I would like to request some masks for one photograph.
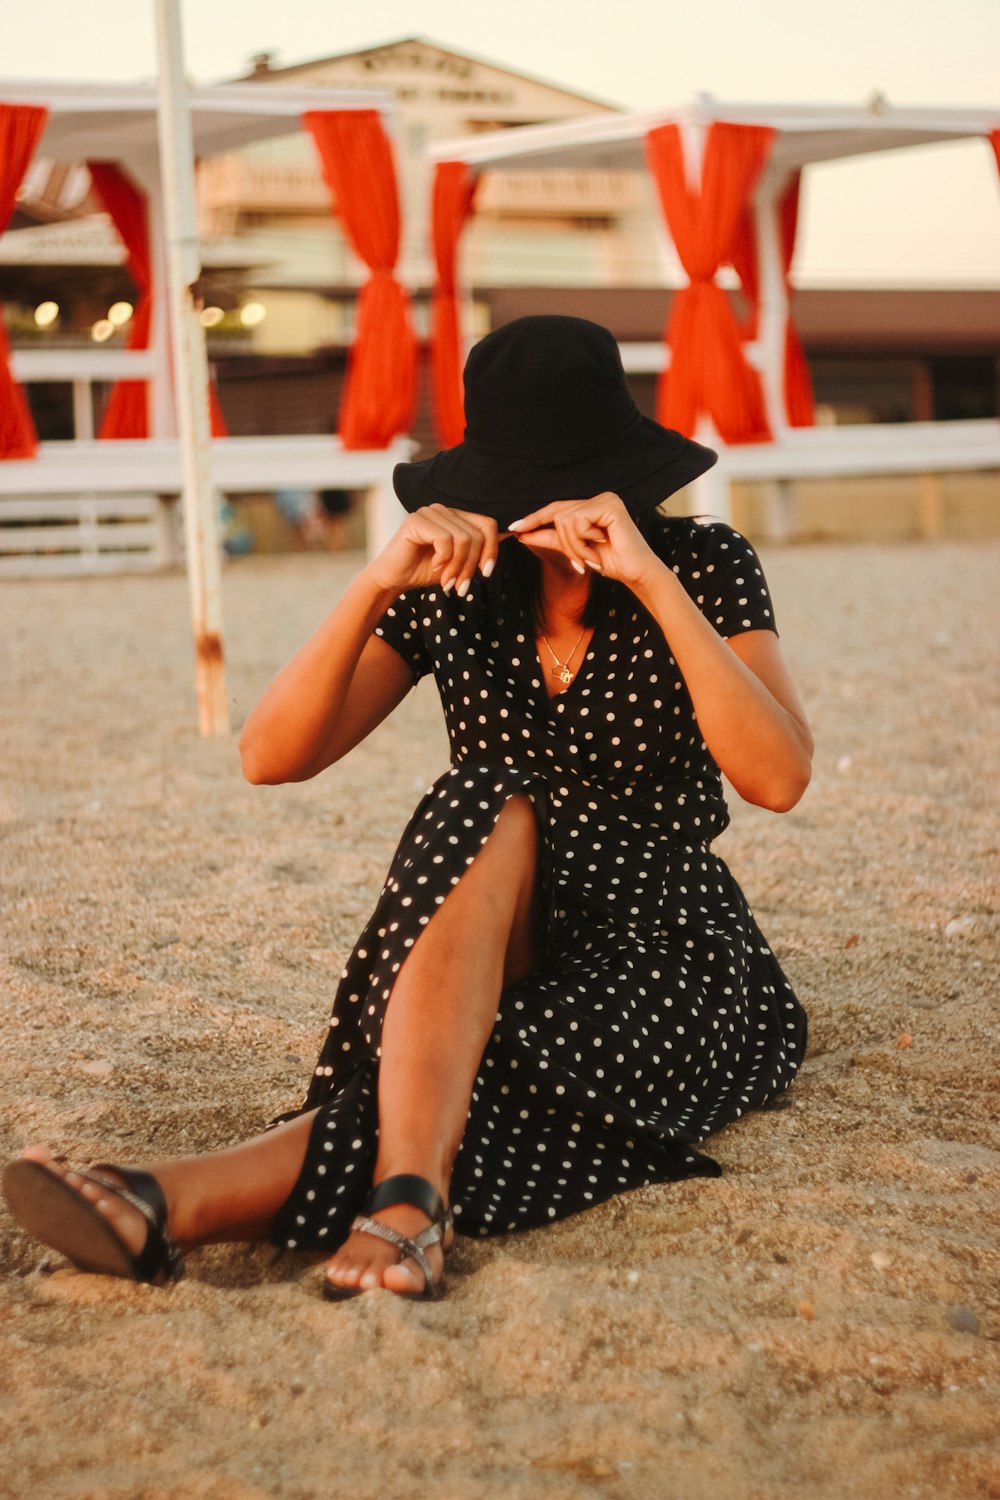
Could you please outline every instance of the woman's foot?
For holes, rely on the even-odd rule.
[[[417,1260],[402,1253],[398,1244],[380,1238],[370,1230],[356,1227],[326,1266],[326,1281],[334,1297],[338,1291],[346,1295],[382,1287],[402,1296],[420,1297],[429,1293],[440,1282],[444,1265],[444,1254],[454,1243],[454,1230],[442,1200],[428,1181],[412,1176],[388,1178],[376,1186],[362,1214],[363,1218],[411,1241],[416,1240],[430,1269],[430,1279]],[[391,1199],[393,1183],[423,1183],[426,1194],[419,1189],[415,1196],[426,1196],[426,1207],[404,1201],[404,1194],[384,1208],[376,1207],[381,1189],[388,1189]],[[440,1229],[437,1237],[426,1236],[434,1224]]]
[[[183,1258],[167,1232],[167,1204],[158,1180],[146,1172],[110,1165],[81,1169],[69,1167],[45,1146],[32,1146],[4,1170],[3,1188],[11,1214],[31,1235],[68,1258],[81,1270],[161,1285],[180,1277]]]
[[[143,1248],[149,1225],[143,1213],[125,1199],[90,1181],[58,1158],[44,1145],[26,1147],[19,1159],[37,1162],[59,1176],[71,1188],[90,1203],[108,1222],[126,1250],[136,1256]],[[104,1168],[100,1174],[115,1182],[117,1177],[110,1168]],[[123,1178],[120,1185],[126,1186]]]

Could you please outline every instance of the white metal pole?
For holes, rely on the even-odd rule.
[[[158,123],[177,416],[183,465],[183,505],[189,587],[195,648],[199,731],[204,735],[227,734],[230,728],[222,640],[220,552],[215,494],[212,484],[207,356],[193,288],[201,273],[196,219],[193,146],[187,88],[184,74],[180,0],[155,0],[158,67]]]
[[[788,182],[788,173],[771,169],[762,174],[754,198],[754,210],[758,271],[758,325],[756,342],[757,358],[773,442],[780,446],[789,426],[785,402],[785,344],[789,302],[781,256],[779,207],[780,197]],[[788,479],[774,478],[764,484],[765,512],[763,531],[766,540],[786,541],[795,530],[794,485]]]

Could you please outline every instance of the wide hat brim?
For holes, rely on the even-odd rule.
[[[635,412],[624,430],[598,452],[561,461],[487,449],[469,439],[424,461],[398,464],[393,471],[393,488],[407,512],[435,502],[492,517],[501,529],[550,502],[586,498],[609,490],[619,495],[632,516],[654,508],[715,465],[718,455],[712,450]]]

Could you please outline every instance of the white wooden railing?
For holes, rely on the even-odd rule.
[[[148,570],[175,564],[180,560],[175,508],[183,487],[180,445],[171,439],[43,443],[33,459],[0,462],[0,576]],[[370,554],[382,549],[404,515],[391,487],[392,467],[412,454],[413,443],[399,438],[386,450],[345,450],[334,436],[295,436],[226,438],[212,440],[212,478],[220,494],[263,493],[283,488],[339,488],[365,491],[367,544]]]

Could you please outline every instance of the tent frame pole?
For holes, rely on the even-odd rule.
[[[211,437],[208,398],[208,364],[197,298],[197,286],[201,273],[196,214],[193,146],[188,95],[183,66],[183,48],[179,0],[155,0],[158,71],[158,124],[177,421],[183,466],[183,505],[187,569],[196,660],[196,684],[199,730],[203,736],[229,734],[230,726],[222,640],[221,571],[216,499],[211,474]]]

